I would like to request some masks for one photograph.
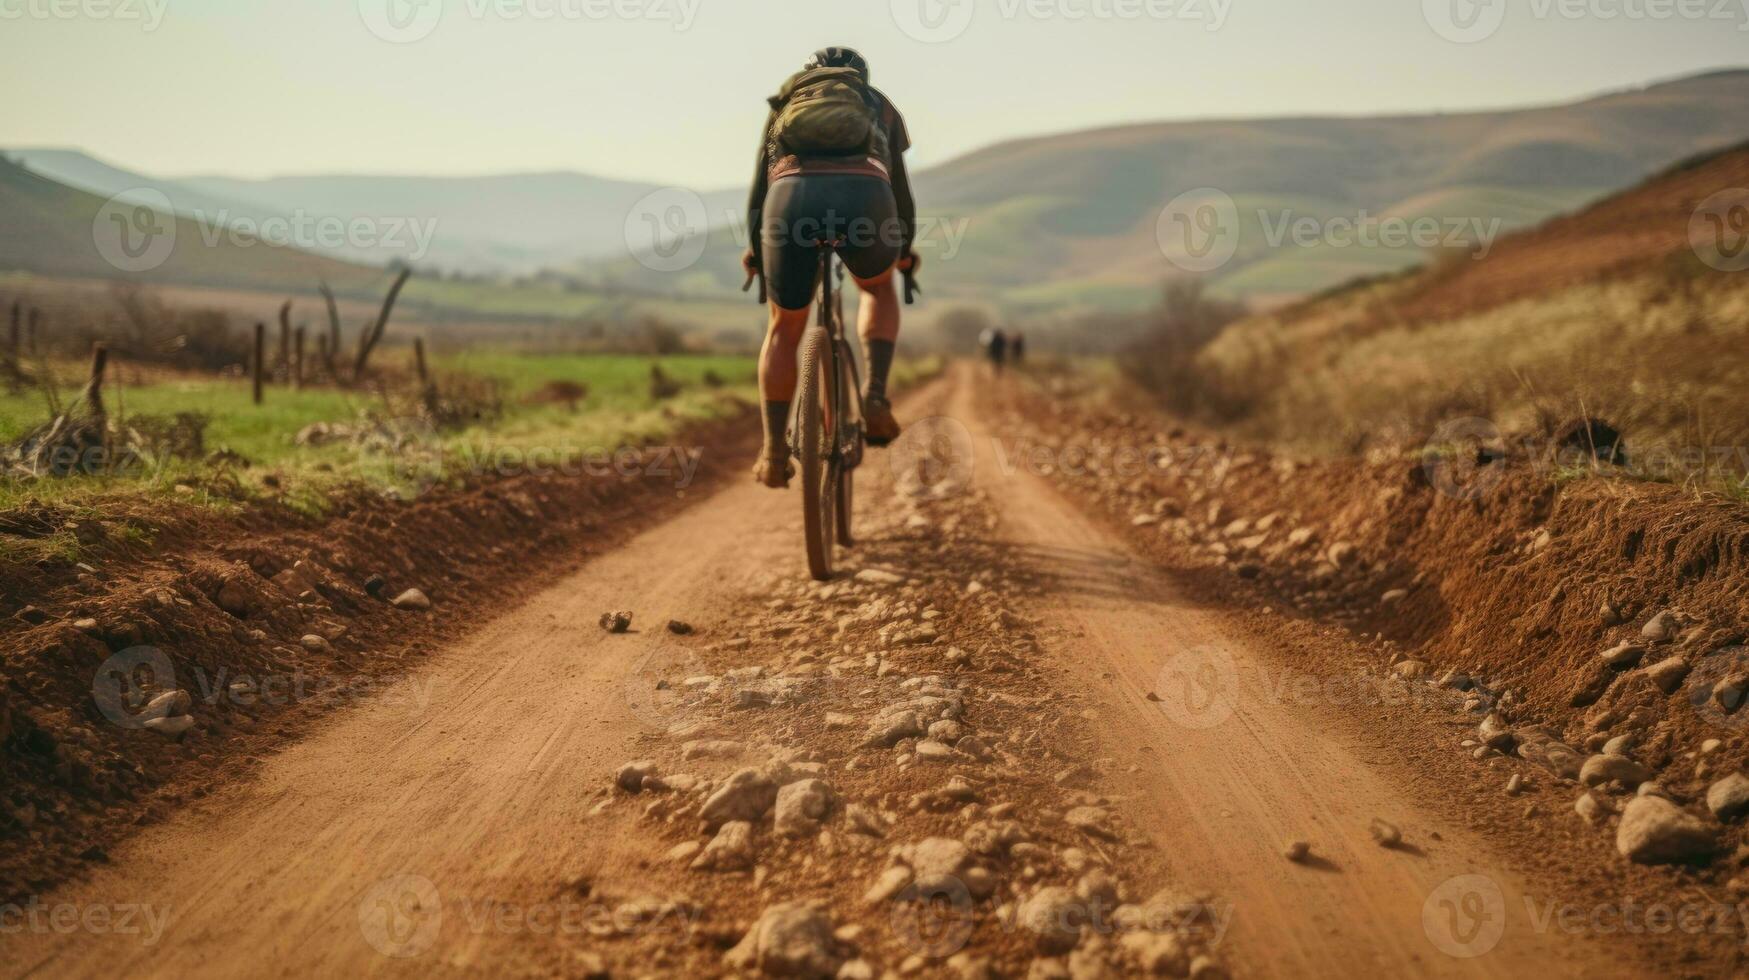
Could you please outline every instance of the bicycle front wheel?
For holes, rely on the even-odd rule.
[[[800,347],[798,369],[796,440],[803,499],[804,533],[810,573],[814,579],[824,581],[832,576],[838,490],[833,458],[836,435],[832,430],[835,421],[828,418],[830,391],[830,341],[825,328],[814,326],[805,331]]]

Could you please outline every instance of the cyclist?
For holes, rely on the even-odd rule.
[[[885,391],[900,325],[900,305],[894,272],[910,273],[919,264],[913,250],[915,207],[902,156],[910,144],[903,118],[886,97],[870,86],[867,60],[850,48],[830,47],[819,50],[772,98],[749,201],[750,242],[742,261],[749,275],[762,271],[768,288],[769,318],[759,366],[765,428],[764,449],[753,473],[767,487],[784,488],[795,471],[784,431],[797,384],[797,350],[810,318],[820,265],[816,241],[843,238],[840,256],[862,294],[857,316],[867,373],[864,407],[868,443],[885,447],[901,433]]]

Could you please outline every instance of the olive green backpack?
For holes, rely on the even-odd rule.
[[[827,68],[810,69],[791,77],[770,101],[773,112],[771,139],[786,152],[801,156],[843,156],[867,152],[885,158],[885,134],[880,125],[879,102],[858,71],[850,68]]]

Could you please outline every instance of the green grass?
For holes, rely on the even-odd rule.
[[[244,468],[198,460],[156,460],[133,474],[34,480],[0,475],[0,512],[49,506],[69,517],[111,517],[149,507],[154,499],[171,499],[225,510],[276,494],[293,509],[320,515],[343,487],[363,485],[405,494],[440,484],[599,456],[625,445],[647,444],[670,436],[692,423],[724,416],[753,398],[754,363],[750,358],[721,356],[661,358],[663,371],[682,386],[678,395],[658,401],[651,390],[651,357],[628,355],[543,355],[486,350],[435,359],[440,380],[462,374],[498,382],[504,414],[494,421],[440,433],[417,427],[404,451],[387,454],[345,442],[300,447],[296,434],[314,422],[353,423],[366,416],[391,419],[409,414],[407,392],[390,396],[325,388],[298,392],[272,385],[262,406],[253,406],[247,381],[217,378],[176,379],[150,384],[127,384],[128,369],[113,369],[105,400],[112,417],[123,422],[139,416],[197,412],[208,416],[204,447],[239,454],[249,462]],[[43,395],[35,391],[0,395],[0,442],[13,443],[49,416]],[[0,559],[31,559],[78,550],[64,531],[39,540],[0,539]],[[528,394],[556,379],[576,381],[589,389],[577,409],[532,401]],[[76,368],[68,363],[60,382],[63,403],[76,393]],[[706,372],[715,372],[721,386],[706,385]]]

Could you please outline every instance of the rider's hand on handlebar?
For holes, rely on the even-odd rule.
[[[921,264],[921,259],[916,253],[908,251],[898,259],[897,268],[901,273],[913,273],[919,269]]]
[[[743,269],[749,277],[757,274],[759,270],[759,263],[752,248],[748,248],[743,253],[741,257],[741,264]]]

